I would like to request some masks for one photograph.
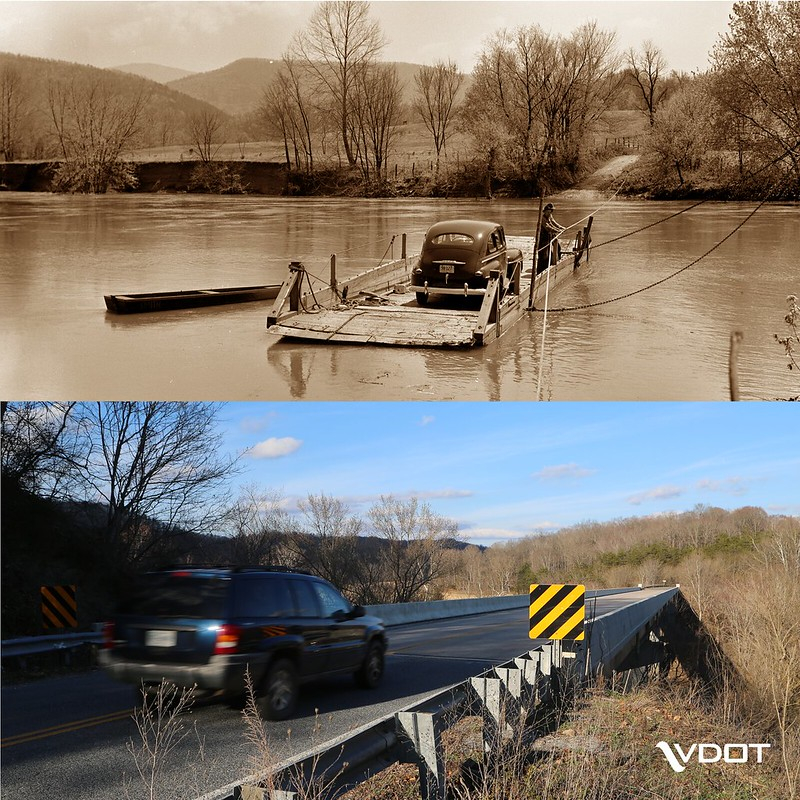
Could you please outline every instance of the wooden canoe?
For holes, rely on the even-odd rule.
[[[282,286],[277,284],[242,287],[229,287],[180,291],[105,295],[104,299],[107,310],[112,313],[121,314],[182,309],[274,299]]]

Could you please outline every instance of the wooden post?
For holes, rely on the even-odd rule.
[[[536,227],[534,234],[533,262],[528,305],[528,309],[533,308],[533,301],[534,287],[537,271],[539,235],[543,210],[543,195],[540,194]]]
[[[582,232],[579,232],[578,237],[576,252],[574,263],[574,269],[577,269],[585,252],[587,263],[589,259],[589,247],[591,240],[590,232],[592,227],[593,217],[590,216],[587,223]]]
[[[739,345],[743,339],[743,334],[739,331],[733,331],[730,336],[729,361],[729,381],[730,397],[731,401],[739,401],[738,370],[738,355]]]
[[[573,269],[577,269],[580,263],[581,258],[583,251],[583,235],[582,231],[578,231],[576,238],[576,245],[575,252]]]
[[[593,216],[590,216],[587,223],[586,227],[584,229],[582,246],[585,251],[586,255],[586,261],[588,262],[590,255],[591,234],[591,230],[593,221]]]
[[[337,288],[336,265],[336,255],[331,253],[330,260],[330,287],[335,293]]]
[[[407,234],[403,232],[402,237],[402,248],[401,257],[404,261],[407,257]]]

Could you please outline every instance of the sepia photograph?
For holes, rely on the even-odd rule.
[[[30,399],[315,400],[786,400],[797,396],[799,191],[798,4],[714,2],[9,2],[0,4],[0,112],[2,119],[0,270],[4,332],[0,396]]]
[[[57,796],[90,800],[800,800],[800,300],[800,2],[771,0],[0,0],[0,585],[2,800]]]
[[[791,800],[799,790],[800,508],[796,407],[791,403],[184,403],[167,401],[54,403],[29,401],[2,404],[3,797],[216,799],[342,797],[351,800],[599,798],[603,800],[703,797]]]

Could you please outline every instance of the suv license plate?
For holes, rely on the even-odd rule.
[[[170,630],[148,630],[145,634],[145,644],[149,647],[162,647],[160,648],[174,647],[177,643],[177,632]]]
[[[439,272],[442,274],[454,274],[454,265],[448,264],[440,264],[439,267]]]

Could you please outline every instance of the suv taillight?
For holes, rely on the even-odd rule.
[[[103,643],[102,645],[103,649],[110,649],[114,648],[115,626],[114,622],[105,622],[102,629]]]
[[[238,651],[240,635],[242,630],[239,626],[231,624],[224,624],[218,628],[214,650],[214,655],[222,655],[235,653]]]

